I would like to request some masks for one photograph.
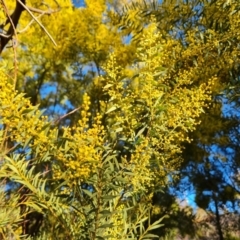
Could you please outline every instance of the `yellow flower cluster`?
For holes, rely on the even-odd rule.
[[[150,165],[149,161],[151,157],[152,153],[152,149],[149,146],[148,138],[144,138],[139,145],[137,145],[135,150],[131,157],[130,163],[129,164],[128,169],[130,169],[133,174],[128,178],[129,182],[133,188],[133,192],[144,191],[146,191],[151,185],[151,183],[154,177],[153,171],[150,169]]]
[[[102,156],[103,136],[104,134],[103,127],[101,124],[101,116],[97,115],[92,121],[89,107],[91,102],[89,96],[86,94],[84,94],[83,99],[83,103],[81,113],[81,120],[79,120],[78,125],[72,128],[64,128],[64,138],[67,139],[64,146],[58,150],[57,158],[63,165],[68,174],[68,179],[72,179],[74,184],[75,179],[77,181],[86,179],[96,168],[101,161]],[[60,172],[56,171],[56,177],[61,177]]]
[[[179,154],[182,150],[181,146],[183,141],[191,141],[188,136],[188,132],[194,130],[199,123],[199,118],[210,99],[212,88],[216,81],[216,77],[209,78],[200,84],[197,75],[199,69],[194,66],[191,67],[187,66],[185,70],[174,68],[178,63],[178,58],[183,50],[181,45],[177,41],[172,39],[164,40],[159,32],[156,25],[153,20],[153,23],[144,29],[144,35],[138,46],[137,53],[138,62],[128,68],[132,70],[132,76],[127,78],[121,75],[121,66],[117,65],[114,52],[110,57],[105,69],[109,76],[104,78],[106,83],[105,90],[110,96],[109,102],[105,104],[111,111],[108,115],[108,121],[112,124],[111,128],[117,127],[117,131],[126,138],[134,138],[138,129],[147,126],[147,134],[142,136],[144,144],[137,146],[136,152],[131,156],[131,160],[135,168],[131,169],[137,174],[132,178],[133,184],[136,188],[140,188],[140,186],[149,185],[151,181],[151,173],[146,169],[156,168],[162,172],[158,174],[164,176],[172,170],[176,170],[179,166],[181,161]],[[150,166],[149,161],[154,159],[155,165]]]
[[[91,120],[90,105],[90,98],[85,94],[83,97],[83,105],[81,111],[81,119],[76,127],[64,129],[64,137],[67,139],[64,146],[58,147],[57,142],[57,130],[47,121],[47,117],[42,116],[41,112],[31,105],[29,100],[25,98],[23,94],[19,94],[13,90],[13,86],[9,83],[7,78],[4,74],[0,73],[0,90],[0,124],[5,127],[1,131],[0,145],[3,152],[7,153],[14,150],[14,146],[26,147],[34,153],[34,157],[38,162],[47,155],[49,161],[49,156],[60,161],[64,168],[62,169],[55,170],[54,173],[57,178],[61,177],[63,171],[67,171],[68,175],[68,179],[73,179],[82,180],[89,176],[89,174],[95,170],[101,160],[102,156],[103,137],[104,133],[100,115],[96,115],[96,117]],[[11,149],[3,149],[8,138],[10,138],[12,145]]]
[[[121,205],[117,207],[111,217],[112,222],[113,226],[105,229],[105,233],[102,235],[106,236],[110,235],[112,237],[108,238],[110,240],[123,239],[123,233],[122,231],[124,227],[123,227],[126,223],[124,219],[124,205]]]
[[[1,139],[2,143],[9,138],[14,146],[19,145],[23,147],[27,141],[29,143],[28,147],[31,147],[32,151],[36,153],[38,157],[42,157],[48,151],[52,151],[54,148],[54,142],[56,138],[56,130],[50,130],[50,125],[47,121],[47,117],[41,116],[42,114],[37,108],[32,106],[29,100],[25,98],[23,94],[20,94],[15,91],[13,86],[8,80],[6,76],[2,73],[0,73],[0,90],[0,122],[4,128],[2,129],[4,138]],[[12,150],[15,148],[13,146]]]

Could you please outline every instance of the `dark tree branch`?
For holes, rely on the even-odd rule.
[[[220,218],[220,216],[218,208],[218,202],[217,197],[214,192],[213,198],[215,207],[216,223],[217,228],[219,237],[219,240],[224,240],[222,229]]]
[[[23,7],[19,2],[20,1],[24,4],[25,4],[26,0],[21,0],[17,1],[16,2],[16,6],[14,12],[10,15],[12,16],[8,17],[4,25],[0,27],[4,28],[9,22],[10,24],[10,25],[6,33],[6,34],[0,36],[0,53],[2,52],[4,48],[7,44],[14,34],[14,30],[16,27],[18,23],[22,13],[25,9]],[[6,9],[5,9],[6,11],[8,10]],[[5,4],[4,5],[6,8]]]
[[[0,32],[0,54],[13,36],[16,32],[16,28],[19,22],[22,12],[25,10],[30,14],[34,21],[36,21],[43,29],[55,45],[57,44],[54,41],[51,36],[44,27],[37,19],[32,13],[37,13],[43,15],[51,15],[51,14],[59,11],[60,7],[56,1],[58,8],[57,10],[47,9],[49,10],[42,10],[31,7],[27,7],[26,4],[26,0],[16,0],[16,6],[14,12],[10,15],[9,13],[8,15],[8,10],[6,5],[3,0],[1,0],[2,4],[4,7],[4,9],[7,14],[7,19],[5,23],[0,26],[2,30],[8,25],[6,24],[10,24],[6,32]],[[31,21],[30,24],[28,25],[31,25]]]

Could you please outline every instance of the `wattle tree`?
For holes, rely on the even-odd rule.
[[[172,239],[180,233],[199,237],[190,207],[183,209],[169,192],[187,172],[184,168],[196,160],[205,161],[207,153],[200,147],[213,144],[215,133],[223,129],[223,124],[214,125],[207,117],[215,109],[218,94],[237,94],[237,87],[239,43],[238,33],[239,1],[214,1],[210,3],[205,1],[175,1],[126,3],[121,1],[86,0],[81,8],[68,1],[57,1],[49,0],[45,2],[16,0],[2,3],[0,40],[1,44],[0,81],[0,174],[1,182],[0,239],[158,239],[164,236]],[[189,176],[196,187],[202,182],[196,171],[192,171]],[[175,220],[181,219],[194,228],[192,234]],[[200,192],[206,188],[202,184],[196,196],[196,202],[202,204]],[[204,154],[195,159],[189,146]],[[207,133],[199,131],[212,126]],[[219,107],[216,113],[220,118],[221,112]]]

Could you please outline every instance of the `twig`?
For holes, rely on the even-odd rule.
[[[21,30],[18,31],[18,33],[22,33],[26,31],[35,21],[33,18],[27,25],[26,27]],[[45,14],[42,14],[37,17],[38,18],[39,18]]]
[[[5,38],[10,38],[11,36],[12,35],[7,35],[3,33],[0,33],[0,37],[1,36]]]
[[[17,62],[17,58],[16,45],[18,44],[14,44],[14,43],[13,41],[13,45],[14,59],[14,90],[15,90],[17,78],[17,67],[18,69]],[[13,21],[10,15],[7,7],[4,0],[1,0],[4,7],[4,10],[8,18],[13,30],[13,35],[15,35],[16,39],[16,41],[18,41],[17,38],[17,34],[15,26]],[[8,30],[8,35],[11,34],[11,28],[10,30],[9,28],[10,32]],[[1,47],[2,49],[2,46]]]
[[[1,26],[2,30],[9,22],[10,24],[10,25],[5,35],[9,35],[9,37],[8,38],[1,36],[0,41],[1,41],[0,52],[1,53],[2,51],[14,34],[17,36],[16,33],[16,27],[18,23],[21,16],[23,10],[24,10],[21,5],[17,2],[16,1],[16,6],[14,12],[10,15],[7,7],[4,1],[5,0],[1,0],[4,10],[7,16],[7,18],[6,22],[2,25]],[[26,0],[22,0],[24,1]]]
[[[21,2],[21,0],[17,0],[22,6],[31,16],[39,25],[44,31],[48,36],[52,42],[53,42],[55,46],[57,46],[56,42],[54,40],[47,30],[46,29],[42,24],[32,13],[26,5]]]
[[[49,15],[53,13],[58,12],[61,8],[57,1],[55,0],[54,1],[59,9],[54,10],[50,9],[48,5],[48,10],[42,10],[31,7],[27,7],[26,4],[26,0],[16,0],[16,6],[14,12],[10,15],[8,12],[8,10],[4,0],[0,0],[0,1],[5,9],[5,11],[7,14],[7,19],[4,24],[1,24],[0,27],[2,30],[10,22],[10,26],[6,32],[1,31],[0,34],[0,54],[8,43],[14,34],[17,36],[16,33],[16,28],[17,26],[23,11],[26,10],[31,16],[34,21],[36,21],[45,32],[54,44],[57,45],[52,37],[44,27],[33,14],[32,12],[41,13],[39,14],[45,15],[43,14]],[[32,20],[27,27],[27,28],[32,24]],[[26,29],[25,27],[24,32]]]
[[[80,107],[77,108],[66,114],[60,117],[54,121],[54,125],[55,124],[59,123],[62,119],[72,114],[82,108]]]
[[[46,15],[44,14],[49,15],[53,14],[51,13],[55,13],[61,10],[60,9],[60,8],[56,10],[50,10],[52,9],[47,10],[43,10],[31,7],[28,7],[28,9],[32,12],[41,14]]]
[[[7,154],[14,150],[15,149],[21,144],[19,143],[17,144],[11,148],[6,150],[8,151],[4,154]]]

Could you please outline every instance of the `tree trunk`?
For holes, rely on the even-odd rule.
[[[216,210],[215,209],[216,220],[216,224],[219,236],[219,240],[224,240],[224,239],[223,235],[220,221],[220,217],[218,207],[218,203],[216,195],[214,193],[214,198],[213,196],[215,208]]]

